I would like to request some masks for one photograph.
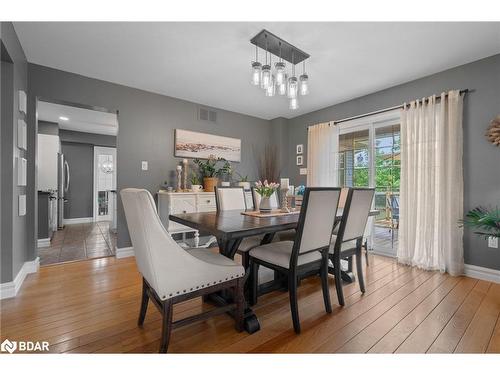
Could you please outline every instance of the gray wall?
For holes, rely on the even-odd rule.
[[[479,205],[500,205],[500,149],[488,143],[484,134],[491,120],[500,113],[500,54],[484,59],[372,94],[319,110],[288,120],[289,143],[288,148],[288,163],[285,170],[295,184],[305,184],[305,176],[299,176],[299,168],[295,164],[295,146],[302,143],[307,147],[307,126],[322,122],[340,119],[389,107],[451,89],[463,89],[467,88],[475,90],[465,96],[463,121],[464,135],[464,210],[467,211]],[[465,263],[496,269],[500,269],[500,250],[488,248],[485,240],[479,238],[466,229],[464,239]]]
[[[175,167],[180,160],[173,157],[174,135],[175,128],[199,131],[242,139],[242,161],[236,168],[243,174],[248,174],[251,179],[255,179],[256,169],[253,154],[254,145],[258,147],[270,137],[270,121],[222,110],[217,110],[217,124],[197,120],[198,104],[123,86],[29,63],[28,71],[30,87],[30,104],[35,107],[35,96],[106,108],[110,110],[119,110],[119,133],[117,139],[117,185],[118,190],[128,187],[143,187],[154,193],[167,179],[172,185]],[[118,206],[118,247],[131,246],[122,207],[120,200]],[[149,171],[141,171],[141,160],[149,161]],[[33,117],[31,124],[36,121]]]
[[[64,207],[64,219],[81,218],[93,217],[93,173],[94,151],[94,146],[90,144],[82,143],[65,142],[61,141],[61,148],[70,169],[70,183],[68,191],[65,196],[67,200]]]
[[[27,60],[11,23],[3,22],[0,25],[0,33],[2,45],[2,55],[7,52],[12,63],[2,63],[0,73],[2,82],[1,109],[1,152],[2,160],[1,169],[2,179],[1,184],[2,188],[1,193],[1,251],[0,282],[4,283],[12,280],[17,274],[25,261],[34,259],[34,254],[28,252],[27,222],[29,217],[34,215],[34,206],[27,206],[27,216],[18,216],[18,195],[26,193],[26,187],[17,187],[17,173],[14,168],[16,157],[24,157],[29,159],[25,151],[17,149],[17,120],[25,116],[18,111],[19,106],[18,99],[18,89],[27,92],[28,87],[27,78]],[[6,79],[4,83],[4,74]]]
[[[82,143],[91,144],[96,146],[111,147],[116,147],[117,141],[117,137],[115,136],[83,132],[60,129],[59,134],[61,142],[67,142]]]

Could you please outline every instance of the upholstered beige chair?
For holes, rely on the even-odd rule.
[[[243,314],[245,302],[243,292],[245,271],[242,266],[219,254],[202,249],[184,250],[173,240],[160,221],[153,198],[147,190],[130,188],[121,190],[121,195],[128,227],[138,268],[143,277],[143,292],[138,325],[143,326],[149,299],[153,302],[160,311],[163,317],[162,334],[160,348],[160,352],[167,352],[171,332],[173,328],[206,318],[218,313],[233,311],[236,323],[236,330],[241,331],[243,327]],[[233,289],[235,303],[192,317],[173,322],[172,317],[173,304],[179,302],[225,289]]]
[[[292,229],[290,230],[282,231],[278,232],[276,240],[283,241],[294,241],[296,233],[296,230]],[[270,203],[271,209],[279,209],[280,207],[278,196],[276,191],[270,196]],[[251,189],[253,203],[255,210],[258,210],[261,198],[260,194],[258,194],[254,188]]]
[[[239,210],[243,211],[246,210],[246,200],[243,187],[216,187],[215,189],[216,203],[217,211],[235,210]],[[261,244],[263,236],[251,236],[243,239],[240,244],[237,251],[242,257],[242,263],[246,270],[248,266],[248,259],[247,254],[249,250]]]
[[[343,210],[343,216],[337,231],[332,236],[332,243],[329,251],[333,266],[333,270],[336,281],[336,287],[339,303],[344,306],[344,299],[341,278],[341,265],[340,260],[356,256],[357,276],[362,294],[365,290],[362,268],[362,244],[366,226],[371,207],[374,194],[374,189],[366,188],[350,188],[348,192]]]
[[[298,222],[297,233],[294,241],[282,241],[259,246],[250,250],[251,288],[250,304],[256,304],[258,293],[257,275],[259,266],[264,266],[287,276],[291,311],[294,329],[296,333],[300,333],[300,322],[298,313],[297,292],[298,279],[312,273],[320,272],[325,308],[327,312],[331,313],[331,306],[328,285],[328,253],[335,221],[338,202],[340,194],[340,188],[317,188],[306,188]]]

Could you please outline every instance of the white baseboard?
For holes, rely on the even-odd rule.
[[[13,281],[5,283],[0,284],[0,300],[2,299],[11,298],[16,296],[24,281],[27,275],[32,273],[36,273],[39,268],[39,256],[35,260],[31,261],[25,262],[14,279]]]
[[[79,218],[63,219],[63,224],[74,224],[89,223],[94,222],[94,218],[92,217],[82,217],[84,218]]]
[[[37,247],[39,248],[50,247],[50,238],[45,238],[43,239],[38,239],[37,242]]]
[[[478,266],[474,265],[466,264],[464,266],[464,272],[465,276],[487,281],[491,282],[500,283],[500,270],[497,270]]]
[[[135,256],[133,247],[126,247],[124,248],[116,248],[115,258],[124,258],[128,257]]]

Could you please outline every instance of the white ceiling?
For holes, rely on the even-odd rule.
[[[58,123],[60,129],[108,135],[117,135],[118,131],[118,120],[116,114],[99,111],[80,108],[72,106],[57,104],[41,101],[39,101],[37,108],[38,119],[40,120]],[[61,120],[60,117],[65,117],[69,120]]]
[[[16,22],[15,27],[27,57],[30,62],[216,107],[268,119],[281,116],[289,118],[441,71],[489,56],[500,53],[500,23],[306,23],[168,23],[111,22],[95,23]],[[289,111],[287,101],[282,97],[266,98],[262,91],[250,85],[250,64],[254,57],[254,48],[248,41],[264,27],[311,55],[306,67],[310,78],[311,95],[300,99],[300,110]],[[300,75],[302,67],[296,67]]]

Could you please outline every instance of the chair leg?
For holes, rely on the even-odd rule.
[[[243,268],[244,266],[244,268],[246,272],[249,266],[249,256],[248,252],[243,252],[241,253],[242,263]]]
[[[365,293],[365,288],[363,275],[362,264],[362,250],[361,245],[359,245],[356,252],[356,258],[357,276],[359,283],[360,289],[362,293]]]
[[[243,330],[244,322],[245,299],[244,296],[244,278],[240,278],[237,280],[237,284],[235,288],[235,301],[236,303],[234,319],[235,319],[235,327],[238,332],[240,332]]]
[[[368,240],[366,240],[364,245],[365,249],[365,254],[366,266],[369,266],[369,261],[368,244]]]
[[[298,310],[297,291],[297,277],[294,272],[290,272],[288,276],[289,278],[289,295],[292,318],[294,329],[297,334],[299,334],[301,330]]]
[[[336,289],[338,300],[340,305],[344,307],[345,303],[343,293],[343,289],[342,282],[341,273],[340,254],[335,254],[334,252],[333,261],[334,273]]]
[[[143,326],[147,310],[149,299],[148,292],[147,294],[148,287],[145,280],[143,279],[142,295],[140,311],[138,321],[138,326],[142,327]]]
[[[162,302],[162,332],[160,348],[159,353],[167,353],[172,327],[172,318],[173,304],[171,300],[167,300]]]
[[[328,277],[328,253],[327,253],[323,256],[323,260],[321,266],[321,270],[320,274],[322,285],[322,289],[325,307],[327,313],[331,313],[332,311],[330,296],[329,290]]]
[[[258,275],[259,265],[251,260],[250,261],[250,284],[251,282],[250,291],[250,299],[249,304],[252,306],[256,304],[257,303],[258,293]]]

